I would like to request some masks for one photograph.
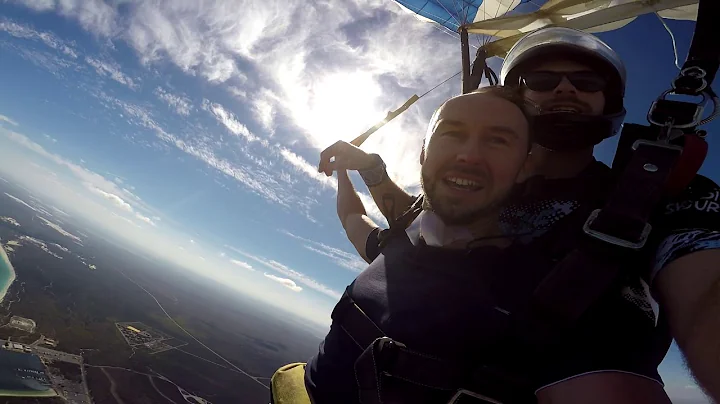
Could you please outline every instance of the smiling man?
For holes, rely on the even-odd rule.
[[[332,326],[317,355],[308,362],[306,374],[307,389],[315,404],[367,402],[366,392],[356,384],[357,378],[367,374],[360,370],[356,373],[356,362],[372,341],[362,342],[368,334],[354,334],[343,313],[349,304],[362,310],[367,319],[386,335],[431,355],[455,360],[463,358],[460,341],[479,342],[477,332],[485,327],[483,315],[491,322],[500,312],[493,310],[491,295],[483,295],[482,286],[491,270],[500,270],[511,241],[500,236],[499,214],[504,201],[510,196],[517,182],[523,180],[530,167],[529,149],[531,144],[528,117],[528,107],[518,92],[496,87],[456,97],[443,104],[434,115],[430,123],[422,156],[422,184],[426,195],[423,206],[413,213],[414,222],[401,237],[395,237],[384,249],[384,254],[358,276],[334,310]],[[417,402],[423,392],[398,389],[389,393],[393,398],[386,402]],[[453,345],[437,344],[440,338],[453,338]],[[464,316],[474,316],[477,321],[457,321]],[[373,223],[363,222],[366,230],[373,229]],[[447,399],[447,392],[431,393]],[[465,260],[471,253],[475,259]]]
[[[709,207],[720,192],[720,186],[698,174],[682,193],[663,199],[651,218],[652,231],[646,244],[629,258],[617,262],[623,273],[570,329],[557,335],[557,340],[532,353],[526,351],[521,357],[508,355],[503,362],[495,365],[496,370],[524,373],[531,380],[532,392],[541,404],[599,403],[637,404],[670,403],[657,370],[674,337],[687,359],[690,369],[708,395],[720,401],[720,327],[717,321],[720,313],[720,212]],[[501,225],[506,234],[520,235],[530,246],[555,233],[557,244],[588,240],[582,226],[592,210],[602,207],[617,181],[616,173],[593,158],[593,148],[601,141],[617,134],[624,118],[625,68],[615,52],[594,36],[567,28],[552,27],[538,30],[522,38],[506,56],[501,73],[503,85],[520,88],[526,98],[540,105],[541,113],[533,120],[535,177],[521,199],[514,200],[501,213]],[[328,167],[321,161],[321,167],[359,170],[383,214],[397,227],[404,227],[407,222],[395,219],[416,200],[390,181],[379,156],[366,154],[359,149],[336,144],[323,153],[323,158],[336,160]],[[370,260],[388,259],[383,246],[393,231],[363,228],[366,243],[358,250]],[[525,272],[507,281],[521,283],[535,276],[538,265],[528,265]],[[580,275],[587,264],[576,268]]]

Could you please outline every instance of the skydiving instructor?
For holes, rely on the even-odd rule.
[[[674,338],[677,342],[694,377],[709,396],[720,403],[720,207],[720,187],[707,177],[697,175],[681,194],[662,202],[652,218],[652,234],[634,260],[623,264],[634,276],[626,276],[581,318],[574,331],[576,338],[567,338],[561,346],[549,346],[545,356],[519,358],[515,365],[542,373],[543,384],[534,392],[539,403],[670,403],[657,370]],[[501,217],[504,231],[529,245],[557,229],[568,230],[568,238],[578,235],[567,224],[575,213],[594,207],[612,190],[615,178],[609,167],[593,158],[593,148],[604,139],[616,135],[625,116],[624,99],[626,72],[623,63],[613,50],[593,35],[565,28],[550,27],[528,34],[508,52],[499,77],[504,86],[517,87],[526,98],[539,105],[543,114],[553,114],[560,119],[565,130],[534,126],[536,146],[532,149],[535,177],[528,181],[520,196],[505,207]],[[329,175],[340,170],[359,170],[382,214],[392,223],[418,201],[391,181],[380,156],[367,153],[345,142],[338,142],[322,152],[319,169]],[[355,225],[347,234],[362,257],[369,262],[386,253],[384,239],[392,236],[392,231],[381,229],[356,208]],[[464,206],[464,210],[471,213],[473,206]],[[402,226],[413,225],[411,220]]]

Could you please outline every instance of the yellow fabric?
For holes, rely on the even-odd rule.
[[[274,404],[312,404],[305,387],[304,376],[306,363],[293,363],[284,366],[277,370],[271,379],[271,385],[273,400]]]

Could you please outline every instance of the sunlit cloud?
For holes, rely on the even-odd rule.
[[[136,212],[135,215],[135,217],[145,223],[149,224],[153,226],[157,226],[156,225],[152,219],[146,216],[145,216],[138,212]]]
[[[326,295],[334,299],[340,299],[341,293],[332,289],[300,272],[296,271],[277,261],[253,255],[231,246],[226,246],[226,247],[239,254],[265,267],[273,270],[283,275],[308,287]]]
[[[199,75],[211,83],[223,82],[227,91],[239,98],[252,100],[251,110],[256,121],[271,134],[275,132],[278,114],[284,114],[303,130],[296,133],[319,150],[339,139],[352,139],[384,117],[389,110],[398,107],[411,95],[428,89],[456,72],[457,66],[436,55],[457,53],[457,42],[448,36],[438,35],[431,25],[417,21],[413,15],[390,3],[377,1],[364,2],[352,1],[330,5],[278,0],[263,2],[221,0],[210,2],[160,1],[132,4],[127,15],[108,10],[94,2],[88,7],[62,7],[58,4],[28,5],[44,12],[54,9],[62,15],[78,20],[93,34],[127,42],[137,53],[141,61],[150,65],[169,60],[189,75]],[[413,108],[422,110],[407,113],[373,137],[365,147],[369,150],[380,152],[389,162],[391,174],[402,186],[414,186],[419,182],[417,158],[424,127],[434,106],[459,90],[456,80],[439,89]],[[212,111],[228,130],[251,141],[259,137],[247,130],[247,125],[216,104]],[[240,69],[236,62],[238,58],[262,75],[263,79],[253,82],[247,80],[246,68]],[[363,17],[375,15],[382,23],[366,26]],[[91,23],[114,17],[104,28]]]
[[[17,23],[6,19],[7,18],[0,18],[0,31],[3,31],[16,38],[29,39],[27,40],[38,41],[53,49],[60,51],[65,55],[74,59],[78,57],[78,53],[74,48],[74,44],[70,43],[59,38],[54,34],[47,32],[38,31],[26,25]]]
[[[268,278],[281,284],[291,290],[295,292],[299,292],[302,291],[302,288],[296,285],[296,284],[293,280],[285,278],[283,278],[270,274],[265,273],[264,276]]]
[[[35,11],[42,12],[49,12],[54,11],[61,15],[75,19],[83,28],[92,32],[107,36],[113,34],[116,28],[116,22],[117,12],[112,6],[105,3],[101,0],[87,0],[79,1],[57,0],[8,0],[12,3],[22,4]]]
[[[184,116],[188,116],[193,108],[191,100],[187,96],[174,94],[171,93],[158,86],[154,91],[154,94],[160,99],[167,103],[168,106],[172,109],[178,114]]]
[[[85,59],[86,63],[94,68],[98,75],[103,76],[107,76],[119,83],[127,86],[132,89],[138,89],[138,84],[133,79],[121,71],[120,66],[114,62],[104,61],[88,56]]]
[[[359,272],[367,268],[368,265],[356,252],[350,253],[323,243],[308,239],[294,234],[286,230],[280,232],[294,239],[302,241],[304,244],[304,248],[324,256],[328,258],[337,265],[355,272]]]
[[[236,266],[237,266],[244,269],[252,271],[256,270],[249,264],[243,261],[231,259],[230,262]],[[226,255],[223,253],[221,253],[221,256],[223,257]]]
[[[0,115],[0,123],[3,122],[5,122],[11,125],[15,126],[19,126],[19,124],[15,121],[8,117],[4,115]]]
[[[129,212],[133,212],[132,206],[123,200],[123,199],[116,195],[108,192],[103,191],[89,184],[88,183],[88,188],[90,191],[95,193],[112,202],[116,206],[121,209]]]
[[[38,211],[36,208],[30,205],[24,201],[10,194],[6,193],[4,193],[5,195],[13,200],[18,203],[32,210],[37,211]]]
[[[267,147],[267,141],[258,137],[250,132],[247,127],[237,120],[237,119],[232,113],[228,111],[221,105],[217,103],[213,103],[207,100],[203,100],[203,108],[212,113],[221,124],[227,128],[227,130],[234,134],[243,138],[250,142],[255,142],[262,141]]]

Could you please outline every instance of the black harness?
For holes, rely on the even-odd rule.
[[[629,276],[627,262],[636,258],[652,233],[651,216],[663,198],[683,190],[695,175],[707,153],[704,131],[698,130],[706,97],[717,98],[710,86],[720,63],[720,51],[712,25],[720,20],[720,3],[715,0],[700,0],[696,28],[688,58],[670,90],[653,103],[648,114],[649,125],[625,124],[613,164],[616,181],[596,195],[586,195],[593,203],[583,205],[543,236],[544,259],[554,263],[530,294],[507,304],[521,309],[514,313],[505,333],[510,340],[520,339],[540,347],[571,326],[620,279]],[[448,361],[416,351],[387,336],[352,299],[348,288],[333,312],[333,321],[340,325],[364,351],[355,363],[355,371],[362,404],[373,404],[406,402],[407,392],[417,388],[442,392],[445,403],[535,403],[534,391],[528,388],[519,371],[510,373],[484,363],[468,361]],[[391,224],[390,236],[383,243],[404,230],[421,210],[422,199],[418,198],[411,208]],[[701,104],[668,100],[667,94],[704,96]]]

